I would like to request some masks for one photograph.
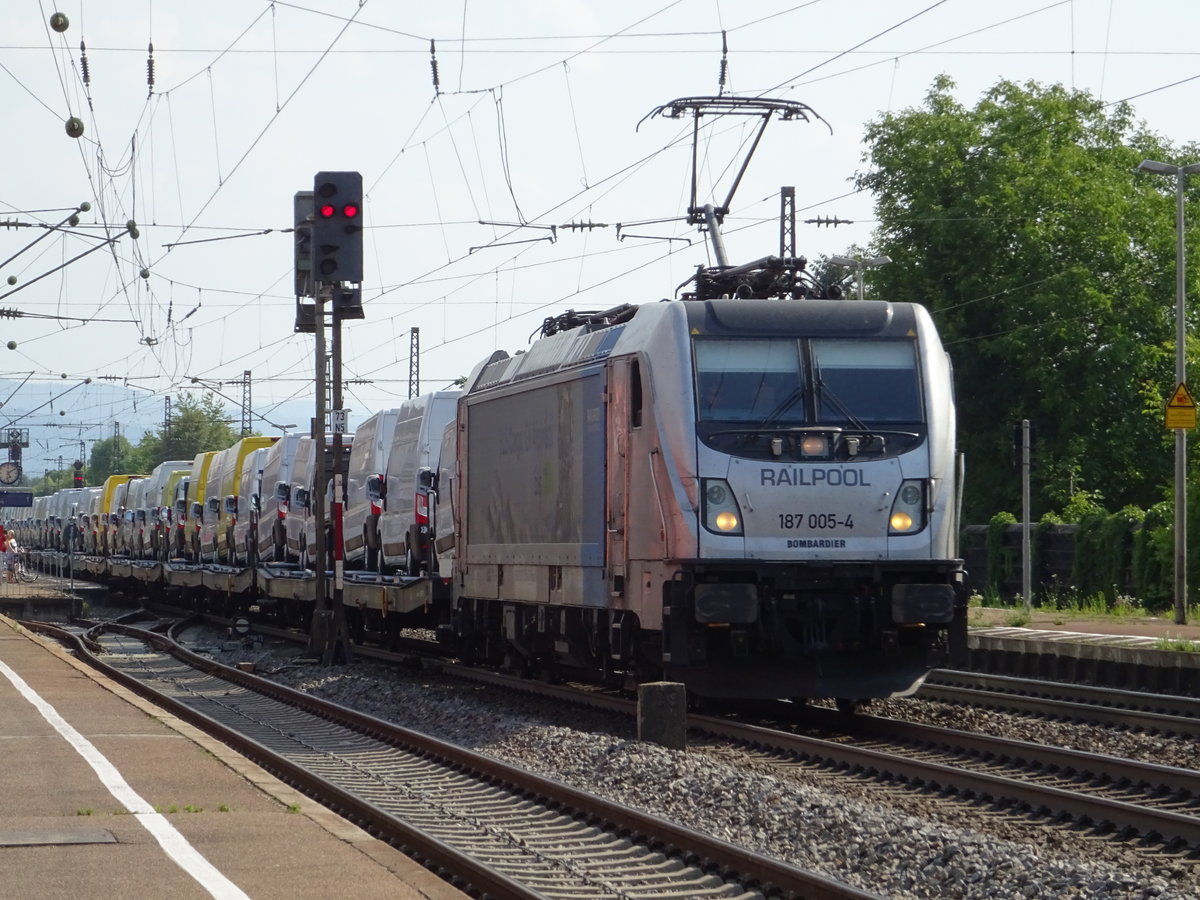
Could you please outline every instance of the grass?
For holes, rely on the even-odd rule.
[[[1031,614],[1022,606],[1016,608],[1005,617],[1005,624],[1010,627],[1023,627],[1031,621]]]
[[[1174,614],[1172,608],[1148,610],[1135,598],[1118,594],[1115,603],[1110,603],[1102,593],[1083,598],[1075,591],[1058,591],[1036,600],[1032,608],[1026,608],[1018,596],[1006,601],[996,596],[986,597],[974,593],[968,600],[968,622],[974,625],[1002,624],[1008,627],[1025,627],[1035,621],[1034,617],[1036,613],[1049,614],[1054,625],[1061,626],[1077,619],[1111,619],[1117,621],[1151,618],[1168,619]],[[1189,640],[1182,637],[1167,636],[1158,639],[1154,645],[1157,650],[1200,654],[1200,640]],[[1200,604],[1191,604],[1187,611],[1187,620],[1191,623],[1200,622]],[[992,615],[985,615],[984,609],[995,610]],[[1037,621],[1045,622],[1045,615]]]
[[[1200,653],[1200,644],[1193,641],[1180,638],[1165,637],[1159,639],[1155,644],[1155,649],[1162,651],[1169,651],[1191,653]]]
[[[1168,615],[1172,610],[1148,610],[1137,598],[1121,594],[1111,603],[1103,593],[1084,596],[1073,590],[1061,590],[1044,593],[1040,598],[1035,596],[1032,611],[1055,612],[1055,624],[1061,624],[1073,617],[1112,618],[1120,619],[1139,618]],[[994,609],[1006,611],[1011,618],[1020,618],[1025,608],[1019,597],[1004,598],[994,595],[987,596],[976,593],[969,596],[968,609]],[[1188,610],[1188,620],[1200,618],[1200,604],[1191,604]]]

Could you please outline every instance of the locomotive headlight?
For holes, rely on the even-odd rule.
[[[727,482],[722,479],[704,479],[702,483],[703,489],[702,520],[706,529],[715,533],[727,535],[739,535],[743,533],[739,506]]]
[[[824,435],[810,434],[803,437],[800,447],[802,456],[811,457],[828,455],[828,440]]]
[[[893,535],[914,533],[924,528],[926,521],[925,494],[925,484],[923,480],[911,479],[902,483],[893,504],[889,518],[889,534]]]

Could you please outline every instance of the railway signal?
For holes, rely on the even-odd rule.
[[[294,210],[294,271],[295,293],[296,297],[311,297],[313,293],[312,262],[312,214],[314,210],[313,191],[299,191],[294,194],[293,206]]]
[[[363,269],[362,212],[362,178],[359,172],[319,172],[314,178],[312,240],[312,273],[315,281],[324,283],[361,282]]]
[[[363,197],[361,173],[350,171],[322,171],[315,174],[312,192],[298,192],[295,197],[295,222],[297,233],[295,264],[297,304],[296,331],[315,334],[315,384],[316,414],[313,419],[313,436],[317,466],[316,484],[323,486],[330,481],[325,452],[326,376],[332,374],[331,408],[342,411],[340,326],[343,319],[362,319],[363,242],[362,235]],[[327,590],[326,565],[330,557],[326,529],[326,493],[323,487],[315,491],[313,513],[316,520],[316,606],[311,626],[310,647],[321,652],[324,663],[351,662],[352,655],[343,604],[338,542],[333,549],[336,569],[332,596]],[[340,472],[344,423],[334,431],[333,472]],[[331,364],[328,374],[325,341],[327,303],[332,313],[329,323],[332,344]],[[344,500],[344,488],[335,477],[333,499],[335,512]],[[307,245],[304,239],[304,219],[311,223]],[[312,303],[301,302],[310,295]]]

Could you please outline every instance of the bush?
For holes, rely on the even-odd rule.
[[[995,598],[1000,596],[1003,582],[1010,578],[1016,569],[1017,551],[1013,548],[1005,545],[1004,537],[1007,527],[1018,523],[1016,517],[1007,512],[998,512],[993,516],[988,525],[987,544],[987,573],[986,592],[989,597]]]
[[[1154,610],[1165,608],[1173,603],[1174,589],[1173,583],[1174,551],[1173,503],[1165,501],[1157,504],[1144,513],[1140,527],[1134,534],[1132,557],[1133,588],[1143,607]]]

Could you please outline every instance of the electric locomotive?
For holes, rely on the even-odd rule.
[[[692,695],[729,698],[834,697],[845,703],[912,692],[927,672],[965,650],[966,608],[962,561],[955,556],[960,484],[950,366],[927,311],[918,305],[875,301],[695,298],[551,319],[529,351],[511,357],[500,350],[473,372],[459,401],[454,503],[456,539],[453,635],[467,654],[533,669],[585,668],[619,681],[663,678],[684,683]]]

